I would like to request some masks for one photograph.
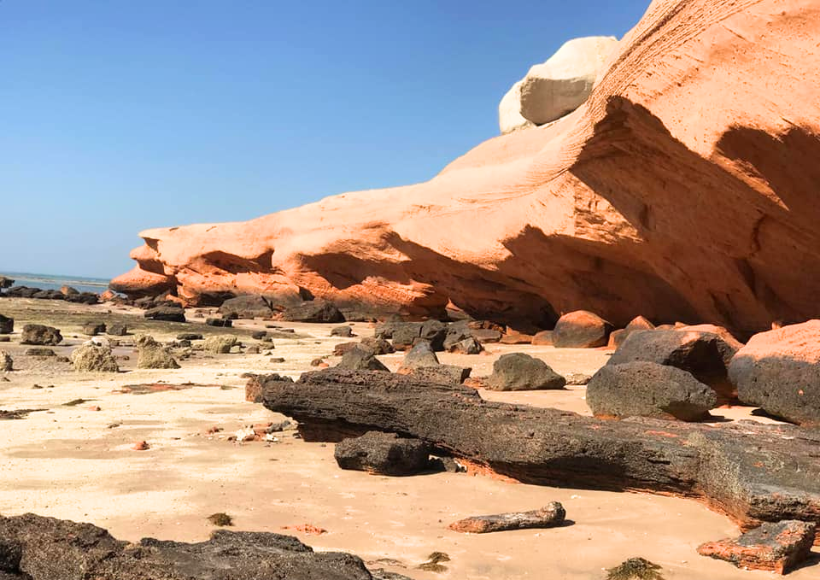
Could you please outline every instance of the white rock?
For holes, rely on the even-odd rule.
[[[507,134],[520,129],[530,128],[536,126],[521,115],[521,104],[520,100],[521,94],[520,90],[523,81],[517,81],[502,99],[499,105],[499,121],[500,129],[502,134]]]
[[[520,112],[522,117],[537,125],[541,125],[555,120],[573,111],[586,101],[599,77],[618,43],[616,37],[585,37],[568,41],[551,57],[545,63],[533,66],[523,80],[520,89]]]

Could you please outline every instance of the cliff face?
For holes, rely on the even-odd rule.
[[[655,0],[640,23],[622,41],[605,74],[584,106],[553,124],[491,139],[455,161],[430,182],[402,188],[351,193],[246,222],[150,230],[141,234],[147,244],[131,253],[138,267],[111,282],[114,289],[136,295],[170,288],[192,304],[217,300],[227,293],[261,293],[285,302],[311,296],[419,314],[434,312],[450,302],[478,316],[523,316],[546,322],[557,312],[582,308],[595,311],[618,325],[639,314],[658,321],[708,321],[750,331],[767,328],[773,320],[802,320],[820,313],[820,0]]]

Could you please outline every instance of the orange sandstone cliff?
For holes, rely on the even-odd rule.
[[[586,104],[549,126],[522,130],[487,141],[455,161],[429,182],[400,188],[349,193],[243,223],[210,224],[144,231],[145,245],[131,252],[138,267],[112,281],[112,288],[136,296],[170,290],[191,304],[211,303],[233,294],[261,293],[283,303],[312,296],[381,310],[432,315],[449,302],[477,316],[523,317],[546,325],[555,313],[584,307],[620,325],[639,313],[657,321],[706,321],[750,331],[768,328],[773,320],[799,320],[820,316],[820,26],[820,0],[655,0],[639,24],[623,39]]]

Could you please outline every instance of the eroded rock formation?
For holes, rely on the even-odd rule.
[[[818,97],[820,4],[817,0],[655,0],[637,26],[625,36],[587,102],[554,124],[490,139],[455,161],[427,183],[393,189],[350,193],[243,223],[205,224],[143,231],[144,245],[131,253],[138,267],[113,281],[112,288],[134,296],[170,290],[189,303],[218,302],[237,293],[263,294],[279,305],[313,297],[366,306],[375,311],[437,314],[450,303],[479,318],[523,318],[549,326],[561,312],[587,308],[620,327],[639,314],[657,322],[709,322],[748,332],[768,329],[773,320],[800,321],[820,315],[820,208],[817,185],[820,180],[820,101]]]

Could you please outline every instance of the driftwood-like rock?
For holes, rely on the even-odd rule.
[[[734,425],[701,425],[642,418],[623,421],[604,421],[563,411],[486,401],[472,388],[425,382],[397,374],[329,370],[302,374],[298,382],[271,381],[266,384],[262,400],[267,408],[299,420],[299,429],[306,441],[337,441],[375,429],[425,440],[441,451],[487,466],[498,473],[531,484],[611,490],[629,490],[678,495],[701,499],[749,529],[763,522],[790,519],[820,522],[820,433],[793,427],[745,422]]]
[[[469,517],[455,522],[448,527],[452,530],[465,533],[486,533],[511,530],[537,528],[546,528],[558,526],[564,523],[566,515],[564,507],[558,502],[551,502],[546,506],[534,511],[508,513],[495,515]]]

